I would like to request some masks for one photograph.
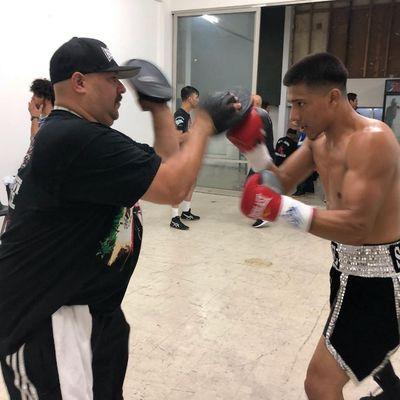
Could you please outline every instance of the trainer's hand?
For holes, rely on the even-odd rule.
[[[253,107],[247,115],[237,124],[227,132],[227,137],[245,156],[253,170],[257,172],[268,168],[273,164],[272,159],[267,149],[265,139],[264,122],[257,108]]]
[[[138,97],[138,103],[140,107],[143,111],[149,111],[153,113],[154,113],[164,108],[168,108],[167,104],[165,103],[154,102],[150,100],[144,99],[145,98]]]
[[[124,64],[140,68],[139,72],[134,77],[127,79],[127,83],[133,90],[137,92],[139,98],[139,102],[144,101],[159,103],[164,103],[169,101],[172,97],[172,88],[169,82],[163,73],[159,70],[160,69],[149,61],[138,59],[131,59]],[[141,108],[145,110],[143,106],[147,108],[145,102]]]
[[[267,220],[273,222],[281,219],[298,229],[309,232],[314,213],[314,208],[289,197],[282,195],[268,185],[272,180],[273,173],[269,171],[267,175],[263,172],[262,174],[257,173],[251,176],[247,181],[243,191],[241,202],[241,209],[242,213],[250,218]],[[280,190],[276,186],[275,189]]]

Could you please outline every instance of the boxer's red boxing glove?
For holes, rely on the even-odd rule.
[[[268,174],[253,174],[247,181],[243,191],[241,203],[241,209],[242,213],[250,218],[267,220],[272,222],[282,220],[299,229],[305,231],[309,231],[314,213],[314,208],[287,196],[283,196],[268,186],[268,181],[270,181],[274,174],[268,171]]]
[[[267,220],[272,222],[276,220],[279,215],[280,209],[281,209],[282,195],[268,187],[261,184],[261,174],[257,173],[250,176],[245,185],[242,196],[241,205],[241,209],[242,213],[250,218]]]
[[[272,164],[272,160],[265,143],[264,121],[263,120],[257,111],[257,109],[253,107],[246,117],[239,123],[227,132],[227,137],[245,156],[253,170],[257,172],[269,168]]]

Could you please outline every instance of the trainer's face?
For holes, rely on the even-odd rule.
[[[87,83],[87,91],[86,104],[89,112],[97,121],[110,127],[119,116],[119,112],[120,102],[122,98],[122,94],[126,92],[124,85],[120,82],[115,73],[111,72],[106,72],[102,73],[93,73],[84,75]]]
[[[304,84],[299,84],[288,87],[288,100],[291,104],[290,121],[296,129],[300,129],[306,133],[307,137],[311,140],[315,140],[320,134],[326,130],[330,123],[332,116],[332,108],[330,91],[325,89],[312,88]]]

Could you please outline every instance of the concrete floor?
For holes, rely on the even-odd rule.
[[[125,400],[305,400],[303,381],[308,363],[328,316],[329,272],[331,261],[329,242],[282,226],[271,226],[260,229],[250,228],[251,222],[239,214],[237,197],[194,193],[193,211],[201,216],[201,221],[190,223],[190,231],[179,231],[169,228],[170,208],[143,203],[145,232],[141,256],[123,304],[132,332],[130,343],[130,359],[125,386]],[[377,387],[370,379],[356,387],[351,382],[345,390],[345,399],[357,399]],[[394,367],[400,372],[400,352],[393,357]],[[316,198],[308,197],[307,202],[322,205]],[[6,400],[4,389],[0,387],[0,400]]]

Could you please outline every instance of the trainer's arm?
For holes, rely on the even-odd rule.
[[[342,200],[345,210],[315,210],[313,219],[311,224],[310,233],[326,239],[348,244],[360,245],[365,243],[372,231],[377,217],[389,189],[395,172],[398,167],[398,146],[391,134],[386,131],[365,133],[363,138],[349,144],[347,162],[348,169],[345,174],[341,192]]]
[[[144,100],[140,100],[139,102],[143,110],[146,110],[151,112],[155,138],[154,139],[154,148],[157,154],[165,161],[179,150],[179,141],[174,121],[173,116],[167,104],[168,103],[157,103]]]
[[[161,204],[177,204],[184,200],[185,197],[193,185],[195,181],[202,162],[203,155],[205,151],[209,136],[214,133],[214,126],[212,121],[208,114],[202,111],[198,111],[193,125],[187,140],[181,150],[172,155],[161,164],[157,173],[152,183],[147,191],[142,198],[148,201]],[[174,125],[171,130],[177,143],[176,129]]]

